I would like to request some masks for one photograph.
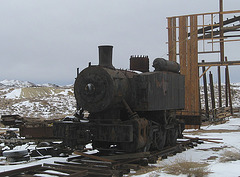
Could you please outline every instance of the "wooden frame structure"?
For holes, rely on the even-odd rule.
[[[231,33],[240,31],[240,15],[235,17],[235,14],[239,14],[240,10],[230,11],[223,11],[222,4],[220,0],[220,11],[216,12],[188,15],[180,16],[168,17],[168,51],[170,61],[179,61],[181,68],[181,74],[185,75],[185,110],[179,114],[192,118],[189,124],[194,125],[201,125],[200,112],[201,108],[200,107],[199,80],[208,70],[212,66],[218,66],[219,94],[219,99],[220,107],[222,107],[221,96],[221,87],[220,66],[239,65],[240,61],[224,61],[224,42],[240,41],[240,35],[224,35],[224,33],[231,32]],[[215,53],[220,53],[220,59],[215,62],[210,62],[200,63],[198,60],[200,54],[212,54]],[[199,77],[199,67],[208,66],[206,71],[204,67],[204,73]],[[231,15],[234,17],[228,18],[223,22],[223,15]],[[227,38],[239,38],[232,40],[227,40]],[[229,26],[226,25],[233,25]]]

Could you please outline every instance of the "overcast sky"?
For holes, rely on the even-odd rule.
[[[151,63],[155,57],[163,57],[168,59],[167,52],[167,22],[166,17],[188,14],[219,11],[219,0],[0,0],[0,56],[1,60],[0,67],[0,80],[9,79],[14,79],[39,83],[72,84],[76,75],[76,68],[84,69],[90,61],[94,64],[98,64],[98,45],[105,44],[110,44],[114,46],[113,65],[117,68],[129,69],[129,55],[148,55]],[[240,10],[240,0],[224,0],[224,10]],[[234,42],[235,48],[231,49],[237,54],[232,58],[240,60],[239,53],[240,42]],[[235,77],[234,82],[240,82],[239,72],[232,73]],[[239,70],[239,67],[234,70]]]

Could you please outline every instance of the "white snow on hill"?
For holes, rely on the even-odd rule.
[[[2,84],[2,86],[15,87],[31,87],[36,86],[35,84],[28,81],[11,80],[2,80],[4,81],[0,81],[0,84]]]
[[[73,85],[63,87],[59,87],[58,85],[53,84],[49,84],[37,85],[27,81],[7,80],[3,80],[5,81],[0,81],[1,86],[0,89],[0,115],[17,114],[21,116],[32,117],[39,117],[50,118],[63,117],[69,115],[74,115],[76,108],[76,104],[73,92]]]

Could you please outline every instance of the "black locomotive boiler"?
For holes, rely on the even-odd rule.
[[[99,46],[99,65],[92,65],[89,62],[89,66],[83,70],[78,74],[74,84],[74,92],[77,104],[78,110],[75,118],[71,120],[64,120],[54,124],[54,133],[56,137],[63,138],[64,145],[74,148],[84,147],[88,143],[92,143],[93,148],[100,150],[113,149],[122,150],[128,152],[134,152],[147,151],[151,149],[156,149],[160,150],[166,146],[171,146],[175,144],[178,136],[181,136],[184,126],[176,117],[176,110],[180,110],[184,108],[185,102],[185,81],[184,76],[179,73],[179,65],[175,62],[167,61],[161,58],[155,59],[153,63],[154,72],[148,72],[148,58],[143,56],[132,57],[132,68],[144,68],[137,70],[147,71],[141,73],[127,70],[117,69],[112,65],[112,52],[113,46]],[[82,110],[90,112],[88,118],[83,118],[82,114]]]

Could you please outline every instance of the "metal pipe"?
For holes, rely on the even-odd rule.
[[[105,67],[113,69],[115,69],[112,64],[112,56],[113,46],[108,45],[104,45],[102,46],[98,46],[99,50],[99,66]]]

